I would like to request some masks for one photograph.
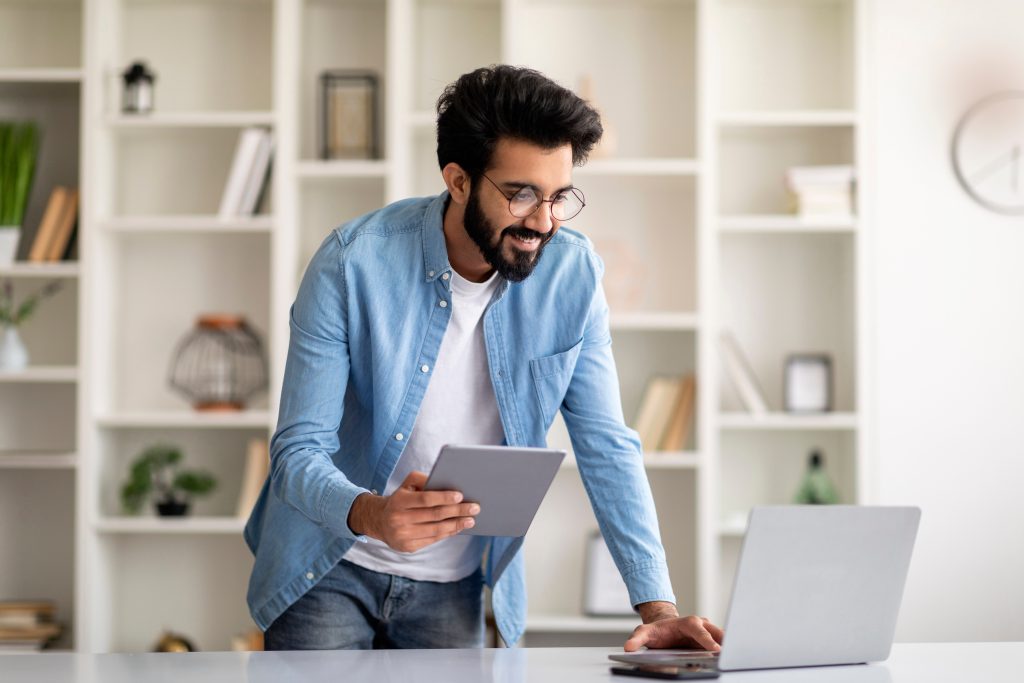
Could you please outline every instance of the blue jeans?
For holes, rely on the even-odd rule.
[[[482,647],[484,639],[483,604],[483,575],[480,569],[461,581],[443,583],[414,580],[373,571],[354,564],[343,559],[313,587],[276,619],[265,632],[265,650],[381,649],[410,648],[459,648]]]

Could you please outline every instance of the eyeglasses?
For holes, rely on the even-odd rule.
[[[585,205],[585,197],[577,187],[559,191],[551,199],[544,199],[532,188],[526,185],[509,196],[491,179],[483,173],[483,175],[509,202],[509,213],[518,218],[526,218],[533,214],[545,202],[550,202],[552,216],[559,221],[567,221],[578,215]]]

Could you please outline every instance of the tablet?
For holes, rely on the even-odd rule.
[[[472,535],[503,536],[524,536],[528,529],[566,454],[564,450],[541,448],[522,448],[502,446],[467,446],[445,445],[441,449],[424,488],[428,490],[454,490],[462,492],[465,501],[480,503],[481,511],[475,518],[475,525],[458,533]]]

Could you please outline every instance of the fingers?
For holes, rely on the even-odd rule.
[[[720,645],[712,636],[710,632],[702,625],[694,628],[689,635],[700,646],[709,651],[720,651]]]
[[[453,505],[443,505],[432,507],[419,507],[413,508],[402,514],[403,521],[412,524],[420,524],[443,521],[448,519],[460,517],[472,517],[479,513],[481,507],[476,503],[465,503]]]
[[[721,645],[724,639],[724,631],[720,628],[705,618],[703,622],[704,627],[719,645]]]
[[[428,479],[428,475],[425,473],[416,471],[412,471],[407,476],[399,488],[415,491],[422,490]]]
[[[691,616],[684,618],[671,618],[639,626],[625,643],[624,650],[630,652],[645,646],[650,648],[691,647],[697,646],[709,651],[719,651],[721,639],[725,636],[721,629],[702,617]]]
[[[630,652],[638,650],[645,646],[652,647],[658,647],[652,644],[654,634],[657,628],[652,624],[638,626],[624,645],[624,650]]]
[[[460,517],[439,522],[409,525],[403,528],[400,536],[406,540],[431,539],[437,540],[456,534],[463,529],[470,528],[475,525],[475,519]]]

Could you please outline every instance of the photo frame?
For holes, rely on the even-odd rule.
[[[786,360],[784,390],[784,407],[787,412],[798,413],[821,413],[833,411],[833,365],[831,355],[820,353],[799,353],[789,355]]]
[[[629,597],[628,590],[617,568],[601,533],[595,530],[586,539],[585,560],[584,597],[583,611],[585,615],[608,617],[636,616]]]
[[[320,76],[320,107],[319,144],[320,158],[325,160],[340,159],[380,159],[379,130],[379,80],[376,74],[370,71],[336,69],[322,72]]]

